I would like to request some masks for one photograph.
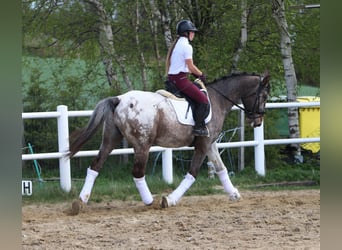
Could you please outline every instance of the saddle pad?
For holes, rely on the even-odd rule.
[[[168,99],[169,101],[172,105],[173,106],[177,116],[178,121],[182,124],[186,125],[190,125],[194,126],[195,123],[193,118],[192,111],[192,110],[187,101],[183,101],[171,99]],[[206,117],[205,122],[206,124],[210,121],[212,116],[212,111],[210,106],[210,110],[208,116]],[[210,105],[210,100],[209,103]]]

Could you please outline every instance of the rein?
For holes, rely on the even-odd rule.
[[[218,90],[212,86],[211,85],[207,85],[207,88],[211,88],[213,89],[222,96],[229,101],[234,105],[238,107],[240,109],[246,112],[250,112],[248,111],[243,107],[238,104],[226,96]]]
[[[256,95],[256,97],[255,102],[253,107],[253,111],[250,111],[246,109],[226,96],[224,94],[214,87],[210,85],[207,85],[207,87],[209,87],[213,89],[227,100],[237,107],[245,112],[250,116],[253,118],[257,118],[263,115],[265,112],[254,111],[257,103],[258,103],[259,99],[259,93],[261,89],[262,85],[261,86],[262,80],[261,76],[260,79],[259,84],[257,92],[251,93],[251,94],[244,97],[241,97],[241,99],[252,96],[252,95]],[[253,116],[254,113],[260,115],[258,116]]]

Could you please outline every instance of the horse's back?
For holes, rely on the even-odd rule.
[[[161,96],[161,95],[154,92],[137,90],[131,90],[119,96],[118,96],[121,102],[125,103],[134,101],[135,102],[141,104],[149,105],[150,104],[155,105],[153,104],[159,103],[165,100],[165,97]]]
[[[165,101],[165,98],[164,98],[158,94],[151,92],[145,91],[134,90],[124,93],[118,97],[120,101],[116,109],[116,116],[121,117],[126,120],[133,119],[138,119],[142,124],[151,122],[150,119],[154,119],[157,113],[158,107],[160,103]]]
[[[187,136],[191,135],[191,129],[188,131],[185,126],[179,123],[174,110],[167,98],[157,93],[145,91],[133,90],[119,96],[120,102],[116,108],[114,116],[115,122],[116,125],[128,140],[133,144],[144,144],[148,142],[152,144],[163,146],[184,146],[184,133],[182,138],[178,138],[182,131],[186,132]],[[188,139],[185,144],[190,142]]]

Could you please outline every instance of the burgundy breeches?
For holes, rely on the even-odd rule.
[[[175,82],[175,84],[178,90],[183,93],[190,97],[190,98],[198,103],[201,103],[208,104],[208,100],[206,95],[192,82],[187,78],[187,73],[181,72],[181,73],[173,75],[168,74],[168,79],[171,81]]]

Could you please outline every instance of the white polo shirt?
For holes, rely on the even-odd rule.
[[[192,59],[193,51],[193,49],[191,45],[186,37],[180,37],[177,42],[173,50],[170,60],[170,65],[169,69],[168,74],[177,74],[181,72],[189,72],[189,70],[186,64],[185,60],[188,59]]]

